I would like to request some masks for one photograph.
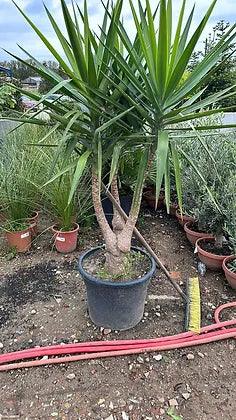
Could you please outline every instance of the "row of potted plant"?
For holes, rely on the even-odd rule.
[[[51,145],[56,142],[54,137],[47,138],[47,147],[42,147],[42,140],[45,135],[45,130],[28,124],[27,128],[23,127],[8,135],[7,141],[2,144],[0,151],[0,169],[1,228],[4,233],[9,246],[19,252],[25,252],[29,250],[33,239],[37,236],[39,212],[34,209],[41,209],[52,218],[54,218],[55,223],[51,228],[53,235],[53,242],[57,251],[65,253],[74,251],[76,247],[79,228],[78,219],[82,222],[92,216],[88,174],[84,174],[83,178],[80,183],[80,187],[75,189],[69,205],[68,201],[71,191],[74,171],[73,160],[69,161],[71,168],[64,173],[63,168],[66,164],[60,160],[55,165]],[[61,175],[52,178],[52,182],[48,182],[50,170],[53,176],[61,170]],[[41,142],[41,147],[35,147]],[[29,141],[34,146],[30,148]]]

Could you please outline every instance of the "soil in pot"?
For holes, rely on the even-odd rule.
[[[204,238],[198,239],[196,243],[197,247],[198,256],[201,261],[205,264],[207,268],[214,270],[221,270],[223,261],[225,258],[225,256],[229,256],[231,254],[231,250],[227,244],[223,244],[223,246],[221,247],[217,247],[215,242],[215,238],[208,237],[210,238]]]
[[[96,248],[87,252],[80,257],[78,268],[87,288],[87,295],[88,309],[91,320],[98,326],[115,330],[126,330],[133,327],[139,323],[143,316],[148,284],[156,268],[154,260],[143,250],[134,247],[132,251],[138,254],[132,258],[125,275],[118,278],[109,278],[104,271],[104,257],[103,248],[101,254],[101,248]]]
[[[199,232],[197,223],[192,222],[188,222],[184,225],[184,229],[187,237],[190,243],[194,246],[195,246],[197,240],[201,238],[214,238],[214,236],[208,233],[203,232]]]
[[[236,290],[236,255],[232,255],[227,257],[226,257],[223,262],[223,265],[222,265],[225,275],[226,278],[230,286],[235,290]]]
[[[19,230],[14,231],[6,230],[6,237],[9,247],[15,249],[17,252],[22,253],[26,252],[30,249],[31,245],[31,232],[30,227],[22,224],[21,227],[19,224],[18,229]]]
[[[175,213],[176,216],[180,225],[181,225],[183,228],[186,223],[191,222],[193,223],[194,221],[194,217],[186,214],[182,214],[182,217],[180,211],[177,209]]]
[[[68,231],[64,231],[60,229],[58,225],[54,225],[52,228],[53,234],[54,232],[55,246],[57,251],[61,253],[69,253],[75,251],[77,244],[79,225],[75,223],[72,230]]]
[[[85,261],[83,266],[86,271],[90,274],[96,277],[101,280],[107,281],[120,282],[132,281],[132,280],[140,278],[146,274],[150,269],[150,261],[145,254],[138,252],[133,251],[128,255],[124,265],[125,267],[123,273],[115,276],[110,274],[105,267],[105,256],[104,249],[101,248],[98,252],[91,257]]]

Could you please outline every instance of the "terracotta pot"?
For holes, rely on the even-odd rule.
[[[185,222],[184,228],[186,235],[190,243],[194,246],[195,246],[197,240],[201,238],[214,238],[214,236],[208,233],[193,231],[195,230],[191,230],[191,225],[194,223],[192,222],[187,222],[186,224]]]
[[[206,267],[212,270],[220,270],[222,269],[222,265],[225,258],[225,255],[218,255],[207,251],[202,248],[201,245],[203,241],[209,241],[213,242],[216,240],[210,236],[205,238],[201,238],[196,241],[197,250],[199,259],[206,265]]]
[[[59,230],[58,225],[56,225],[52,226],[52,230],[54,234],[55,240],[55,246],[57,251],[61,253],[68,253],[72,252],[76,249],[77,243],[78,234],[79,228],[79,226],[76,222],[74,225],[74,229],[70,231],[66,231],[64,232]]]
[[[232,255],[227,257],[223,260],[223,264],[222,266],[227,280],[229,284],[232,288],[236,290],[236,273],[234,273],[227,267],[227,263],[236,259],[236,255]]]
[[[32,215],[32,217],[26,219],[30,224],[30,226],[32,237],[36,237],[38,233],[38,226],[39,212],[35,211]]]
[[[176,217],[178,220],[179,223],[183,228],[185,224],[189,222],[194,222],[194,220],[195,220],[193,216],[185,215],[184,213],[181,217],[181,214],[179,210],[177,209],[175,213]]]
[[[150,208],[155,209],[162,209],[164,206],[164,201],[165,197],[163,193],[161,192],[158,199],[157,206],[158,207],[154,207],[156,206],[156,197],[154,192],[150,191],[147,191],[143,193],[143,196]]]
[[[30,249],[31,245],[31,230],[29,226],[27,229],[21,231],[11,232],[6,232],[6,237],[9,247],[14,248],[15,248],[17,252],[21,253],[26,252]]]

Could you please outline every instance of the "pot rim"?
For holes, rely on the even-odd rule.
[[[199,234],[204,236],[198,239],[210,238],[215,239],[214,235],[207,233],[201,232],[197,232],[193,230],[191,230],[189,226],[194,223],[193,221],[189,221],[184,224],[184,228],[185,232],[190,234],[194,236],[199,236]]]
[[[38,218],[39,216],[39,212],[37,211],[35,211],[33,212],[31,217],[27,217],[26,220],[31,221],[32,221]]]
[[[99,285],[116,287],[120,288],[125,287],[131,287],[138,284],[142,283],[146,281],[153,276],[156,269],[156,264],[153,258],[144,249],[137,247],[132,246],[131,249],[140,252],[148,257],[151,263],[151,267],[149,271],[145,275],[140,278],[128,281],[120,282],[114,282],[110,280],[100,279],[92,275],[85,271],[82,265],[84,260],[88,258],[92,255],[97,251],[106,247],[103,245],[91,249],[85,252],[79,257],[78,264],[78,269],[82,277],[88,281],[94,284]]]
[[[52,231],[56,234],[70,234],[78,231],[79,229],[79,224],[75,223],[73,223],[73,226],[75,226],[75,228],[69,231],[62,231],[55,228],[59,225],[58,224],[54,224],[51,228]]]
[[[177,218],[181,220],[182,221],[185,219],[183,218],[191,219],[189,220],[185,223],[194,222],[195,220],[194,216],[188,215],[190,214],[182,213],[182,217],[181,218],[180,208],[177,208],[175,213]]]
[[[218,255],[207,251],[202,248],[201,247],[199,244],[201,241],[211,241],[215,240],[215,237],[210,236],[208,237],[204,237],[200,238],[196,241],[197,251],[199,252],[200,249],[200,254],[201,254],[209,258],[211,258],[217,260],[222,260],[222,258],[228,257],[223,255]]]
[[[236,255],[232,254],[233,255],[228,256],[227,255],[223,261],[222,267],[223,267],[224,272],[226,272],[232,276],[232,278],[236,280],[236,273],[234,273],[228,268],[226,264],[227,264],[227,262],[231,261],[236,259]]]
[[[8,234],[23,234],[29,231],[30,232],[32,225],[29,225],[26,229],[19,231],[13,231],[5,230],[5,233]]]

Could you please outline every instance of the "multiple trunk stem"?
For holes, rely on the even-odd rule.
[[[135,205],[132,205],[128,219],[125,222],[122,217],[113,205],[113,214],[112,227],[109,225],[104,212],[101,199],[99,179],[97,173],[96,164],[92,169],[92,195],[95,212],[105,243],[106,259],[106,269],[110,275],[121,275],[124,271],[124,265],[125,259],[130,252],[133,233],[138,217],[141,204],[142,194],[142,187],[138,197],[136,197]],[[111,193],[120,206],[120,199],[119,195],[117,173],[113,178],[111,185]],[[153,160],[153,156],[148,160],[146,171],[148,170]],[[145,177],[144,176],[143,182],[144,184]]]
[[[128,219],[126,223],[114,206],[113,209],[113,214],[112,227],[109,225],[104,212],[101,199],[99,181],[96,172],[96,168],[94,168],[92,175],[92,193],[93,203],[98,223],[100,227],[105,242],[106,260],[105,268],[112,275],[120,275],[124,270],[124,262],[127,255],[130,251],[133,232],[138,217],[141,200],[141,196],[139,205],[134,210],[132,208]],[[111,186],[111,194],[120,205],[120,201],[117,182],[117,176],[114,176]]]

